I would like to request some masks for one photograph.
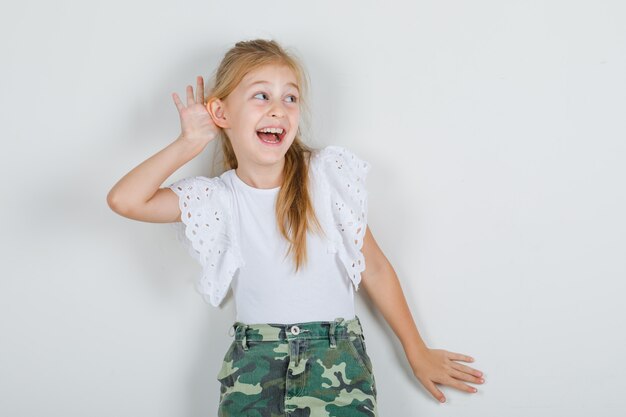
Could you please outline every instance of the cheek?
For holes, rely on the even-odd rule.
[[[244,109],[243,109],[246,121],[251,123],[258,124],[260,118],[264,117],[265,110],[262,106],[256,105],[249,105]]]

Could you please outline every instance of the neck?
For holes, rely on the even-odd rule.
[[[249,186],[261,189],[270,189],[280,187],[283,182],[283,172],[284,161],[283,164],[268,166],[260,166],[248,167],[239,165],[235,171],[238,177]]]

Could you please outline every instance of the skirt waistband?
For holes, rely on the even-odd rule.
[[[356,314],[353,319],[346,319],[339,317],[332,321],[317,321],[285,324],[277,323],[264,323],[248,324],[237,321],[231,326],[235,333],[230,335],[234,337],[235,341],[241,341],[245,343],[247,341],[288,341],[296,339],[322,339],[327,338],[334,344],[334,338],[346,338],[350,334],[360,335],[364,338],[363,330],[359,318]]]

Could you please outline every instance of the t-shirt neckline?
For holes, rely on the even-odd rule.
[[[234,168],[231,170],[231,174],[234,178],[234,181],[244,189],[256,192],[261,193],[269,194],[278,192],[280,190],[281,186],[276,187],[267,189],[257,188],[249,185],[239,178]]]

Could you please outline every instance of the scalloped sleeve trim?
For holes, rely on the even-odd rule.
[[[216,307],[220,305],[228,291],[235,272],[244,265],[238,243],[233,216],[233,209],[232,197],[223,181],[219,177],[209,178],[201,176],[183,178],[167,186],[179,196],[179,205],[181,212],[181,222],[171,223],[176,231],[177,239],[186,248],[189,253],[202,266],[202,271],[195,283],[196,291],[202,295],[204,301]]]
[[[319,151],[317,163],[322,167],[319,172],[325,205],[328,209],[325,218],[330,230],[329,252],[336,252],[345,268],[349,278],[357,292],[361,279],[361,273],[365,268],[365,260],[361,249],[367,225],[368,203],[366,181],[368,172],[371,168],[370,164],[346,148],[338,146],[328,146]]]

